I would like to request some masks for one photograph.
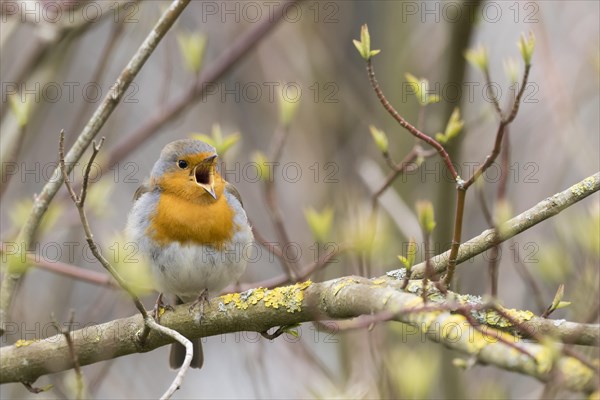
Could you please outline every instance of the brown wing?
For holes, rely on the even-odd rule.
[[[224,190],[235,197],[240,203],[242,206],[243,208],[243,202],[240,194],[236,188],[232,184],[228,183],[226,183]]]
[[[143,194],[151,191],[152,189],[148,183],[144,183],[139,187],[138,188],[135,193],[133,199],[134,202],[138,200]]]

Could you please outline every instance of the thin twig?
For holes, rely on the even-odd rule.
[[[492,102],[494,106],[496,112],[501,120],[503,120],[503,113],[498,99],[496,95],[494,93],[492,96]],[[485,82],[488,89],[489,91],[492,86],[491,76],[490,75],[489,68],[485,67],[483,71],[484,75]]]
[[[58,261],[45,259],[39,255],[27,254],[27,262],[34,266],[47,271],[68,277],[95,285],[104,286],[115,289],[120,287],[108,274],[101,273]],[[8,242],[0,242],[0,248],[4,249]],[[4,254],[2,250],[0,250],[0,254]]]
[[[35,23],[33,28],[37,31],[30,35],[33,42],[33,49],[28,52],[25,60],[18,69],[18,75],[14,77],[9,77],[4,82],[15,82],[20,88],[26,80],[35,75],[37,71],[47,68],[46,60],[52,56],[56,56],[56,50],[58,46],[62,46],[67,50],[71,43],[78,37],[82,35],[88,30],[98,25],[101,21],[119,13],[125,5],[133,3],[130,1],[117,2],[111,3],[105,10],[99,10],[98,18],[91,19],[85,16],[85,13],[70,13],[70,18],[63,18],[57,23],[42,18],[41,23]],[[5,113],[8,107],[0,107],[0,120],[4,120]],[[3,87],[3,100],[7,94]],[[107,9],[110,7],[115,14]],[[21,7],[27,7],[22,4]],[[28,18],[26,22],[30,22]]]
[[[464,316],[472,327],[484,335],[493,337],[497,339],[504,344],[529,357],[537,363],[535,356],[525,349],[512,342],[508,340],[499,332],[492,328],[488,330],[483,329],[479,323],[474,319],[469,310],[462,308],[458,308],[456,312]]]
[[[524,74],[521,82],[521,86],[513,104],[513,106],[509,115],[504,121],[506,125],[510,124],[516,117],[521,103],[521,100],[526,88],[531,67],[531,64],[527,64],[525,68]]]
[[[191,341],[175,330],[159,324],[150,316],[145,316],[144,321],[146,326],[154,330],[173,338],[186,348],[186,352],[184,360],[175,378],[165,393],[160,398],[161,400],[170,399],[173,394],[179,389],[186,373],[190,366],[193,356],[193,345]]]
[[[438,141],[426,135],[404,119],[394,108],[386,98],[376,79],[374,69],[372,65],[371,58],[367,62],[367,72],[371,85],[384,109],[404,128],[417,138],[432,146],[438,153],[446,165],[450,173],[455,181],[458,181],[459,177],[457,172],[453,165],[449,155]]]
[[[508,171],[510,159],[509,132],[509,128],[507,126],[504,141],[503,139],[501,154],[501,173],[496,196],[496,207],[506,201],[506,194],[508,178]],[[495,298],[498,296],[499,264],[500,262],[500,256],[502,249],[502,243],[498,243],[492,250],[492,254],[488,265],[490,274],[491,296]],[[494,228],[498,230],[497,221],[492,221]]]
[[[522,323],[503,310],[502,308],[495,304],[491,304],[490,307],[504,318],[506,319],[521,332],[539,342],[543,339],[539,333],[526,324]],[[582,355],[577,352],[573,351],[569,346],[563,346],[561,350],[564,354],[574,358],[578,360],[592,370],[598,373],[599,367]]]
[[[33,386],[31,382],[24,382],[24,381],[20,383],[31,393],[36,394],[38,394],[46,391],[50,388],[40,388]]]
[[[259,244],[273,255],[279,259],[283,263],[284,256],[282,252],[278,247],[273,245],[275,243],[268,241],[256,227],[257,226],[250,221],[250,225],[251,225],[255,241],[259,243]]]
[[[466,189],[458,185],[456,193],[457,197],[455,215],[454,226],[452,242],[449,257],[447,268],[447,272],[443,280],[443,284],[447,287],[450,287],[454,276],[461,240],[462,225],[466,193]]]
[[[522,81],[520,90],[516,97],[510,114],[508,118],[501,120],[496,135],[494,146],[491,152],[486,158],[484,162],[473,174],[467,181],[457,180],[457,200],[455,216],[454,230],[448,266],[448,272],[444,279],[444,283],[448,288],[452,282],[456,263],[456,259],[460,246],[466,190],[493,164],[500,152],[502,144],[503,137],[509,124],[515,119],[519,108],[519,104],[525,89],[530,69],[530,65],[526,65]]]
[[[65,163],[64,148],[64,132],[61,131],[59,145],[59,161],[65,185],[70,195],[78,210],[82,226],[83,226],[87,242],[94,256],[113,277],[124,290],[129,294],[138,310],[142,316],[145,324],[144,329],[137,337],[141,344],[145,342],[150,330],[155,330],[165,334],[171,337],[186,347],[186,355],[183,363],[171,385],[160,399],[169,399],[180,386],[184,376],[188,369],[193,357],[193,346],[191,342],[182,335],[172,329],[161,326],[150,316],[137,296],[116,270],[102,255],[94,239],[84,208],[89,179],[89,174],[94,160],[99,152],[105,138],[102,138],[97,146],[94,140],[92,143],[92,154],[85,170],[83,178],[83,182],[80,195],[77,196],[69,179]]]
[[[75,372],[76,378],[76,399],[83,399],[84,382],[80,364],[79,359],[75,350],[73,340],[71,335],[74,319],[75,310],[71,310],[70,313],[69,321],[66,328],[63,328],[56,319],[52,316],[54,326],[55,326],[58,332],[62,334],[65,338],[69,351]]]
[[[430,235],[426,228],[422,226],[422,232],[424,244],[425,271],[424,276],[422,280],[422,295],[423,303],[426,304],[427,302],[427,293],[428,295],[427,285],[429,280],[432,279],[434,272],[431,263],[431,257],[429,256],[430,242]]]
[[[527,267],[521,258],[519,252],[514,252],[515,259],[513,263],[517,272],[524,282],[531,288],[533,292],[534,298],[537,308],[540,313],[544,311],[546,307],[543,294],[536,280]],[[514,246],[515,245],[515,241],[511,239],[510,243]]]
[[[276,277],[267,279],[259,282],[255,282],[248,284],[240,285],[239,290],[244,291],[257,287],[272,288],[279,286],[305,280],[310,277],[313,273],[330,264],[337,261],[336,256],[348,250],[348,246],[341,244],[337,246],[337,248],[322,256],[317,260],[303,267],[300,271],[297,281],[292,281],[287,274],[283,274]]]
[[[78,196],[75,192],[69,178],[65,161],[64,148],[64,132],[61,131],[59,143],[59,163],[65,185],[72,199],[78,210],[81,221],[89,247],[95,257],[101,264],[113,277],[117,282],[131,297],[136,307],[145,320],[148,314],[141,302],[135,293],[108,261],[101,253],[93,238],[93,234],[86,216],[84,208],[87,189],[87,182],[89,177],[90,167],[97,155],[104,140],[103,137],[97,146],[94,140],[92,147],[92,154],[88,163],[88,168],[86,168],[80,195]]]
[[[467,189],[493,164],[500,152],[504,134],[508,125],[514,121],[518,112],[520,102],[526,86],[531,66],[530,65],[526,65],[520,88],[512,107],[511,112],[507,118],[502,120],[499,124],[493,149],[489,155],[486,158],[484,162],[473,174],[468,180],[464,182],[464,188]]]
[[[409,169],[416,166],[413,161],[418,157],[418,152],[415,145],[411,150],[399,163],[390,165],[391,171],[386,178],[385,182],[382,185],[372,196],[372,209],[376,208],[378,199],[393,183],[397,178],[400,175],[407,171],[411,172],[413,170]]]

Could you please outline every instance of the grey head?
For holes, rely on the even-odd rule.
[[[161,176],[165,173],[175,171],[179,168],[177,164],[178,160],[186,156],[194,155],[202,153],[207,154],[216,155],[216,151],[215,148],[204,142],[192,139],[181,139],[168,144],[162,149],[159,160],[154,165],[151,172],[151,178],[155,178]]]

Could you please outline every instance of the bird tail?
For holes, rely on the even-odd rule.
[[[186,347],[177,342],[172,344],[170,354],[169,361],[171,369],[179,369],[183,364],[185,358],[186,352]],[[202,367],[204,359],[203,358],[203,353],[201,339],[197,338],[198,339],[192,339],[193,351],[193,357],[191,362],[190,367],[199,369]],[[178,305],[184,303],[179,297],[175,296],[175,303]]]
[[[185,358],[186,352],[186,347],[179,343],[175,343],[171,345],[170,357],[169,360],[171,368],[175,369],[179,369],[183,364]],[[191,362],[190,367],[200,369],[203,364],[203,353],[201,339],[192,339],[193,349],[193,357]]]

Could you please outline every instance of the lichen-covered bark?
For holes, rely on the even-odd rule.
[[[188,305],[177,306],[173,312],[167,311],[162,314],[161,323],[180,332],[190,338],[207,336],[238,331],[265,331],[274,326],[288,325],[320,319],[334,319],[349,318],[383,312],[389,313],[393,320],[409,324],[414,333],[476,358],[481,362],[534,377],[542,381],[550,380],[550,370],[555,359],[555,366],[562,375],[565,387],[575,391],[592,392],[595,387],[595,373],[573,357],[557,356],[557,350],[562,344],[545,345],[526,343],[506,332],[500,333],[534,356],[535,360],[500,342],[492,335],[484,335],[473,328],[463,316],[439,309],[430,309],[439,303],[432,302],[438,294],[432,291],[432,300],[425,309],[417,311],[424,306],[421,296],[415,292],[420,285],[419,281],[412,281],[406,290],[400,289],[401,281],[388,276],[371,279],[356,277],[346,277],[319,283],[306,282],[274,289],[259,288],[238,294],[229,294],[214,299],[205,307],[202,322],[198,325],[196,315],[190,314]],[[149,351],[172,342],[170,338],[151,332],[144,346],[138,344],[137,335],[143,328],[143,320],[138,315],[71,332],[81,366],[129,354]],[[24,381],[31,382],[43,375],[72,368],[71,359],[63,334],[36,341],[20,341],[14,345],[0,348],[0,383]]]

